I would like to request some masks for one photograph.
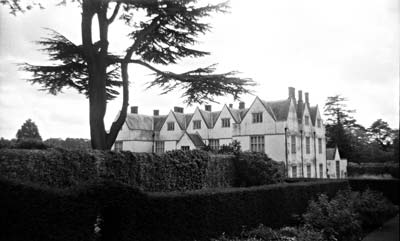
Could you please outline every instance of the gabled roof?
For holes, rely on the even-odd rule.
[[[246,114],[248,112],[249,108],[243,109],[238,109],[228,108],[228,109],[230,112],[232,116],[236,123],[240,123]]]
[[[135,114],[127,114],[127,116],[125,122],[130,130],[153,130],[153,118],[154,117],[150,116]]]
[[[198,133],[192,134],[186,133],[189,137],[193,143],[196,147],[204,147],[205,145],[202,139]]]
[[[207,128],[213,128],[215,123],[216,122],[218,117],[221,112],[222,111],[217,111],[211,112],[203,110],[202,110],[198,108],[199,112],[203,119],[206,124]]]
[[[318,107],[318,105],[316,106],[308,108],[310,109],[310,113],[311,119],[313,126],[315,126],[316,118]]]
[[[164,116],[155,116],[153,117],[153,121],[154,131],[160,131],[167,118],[167,115],[162,115]]]
[[[187,127],[189,122],[193,115],[194,114],[185,114],[176,112],[172,112],[175,117],[176,121],[177,119],[178,124],[182,130],[185,130]]]
[[[285,121],[287,120],[290,106],[290,100],[288,97],[288,99],[276,101],[262,101],[262,102],[266,108],[266,110],[271,114],[272,111],[272,116],[274,117],[276,121]]]
[[[303,118],[302,118],[305,111],[306,104],[301,102],[299,103],[298,103],[296,107],[297,107],[297,113],[298,123],[302,123]]]
[[[326,160],[334,160],[336,151],[336,148],[326,148]]]

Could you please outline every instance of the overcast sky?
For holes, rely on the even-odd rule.
[[[398,128],[399,120],[399,8],[397,0],[281,0],[277,1],[261,0],[231,0],[231,13],[216,15],[208,20],[213,26],[212,31],[202,37],[198,49],[211,52],[211,55],[200,59],[185,59],[176,66],[160,66],[165,70],[183,71],[219,62],[218,71],[239,70],[242,76],[251,78],[259,84],[254,88],[254,94],[265,100],[287,99],[289,85],[310,93],[311,105],[318,104],[322,113],[326,97],[340,94],[349,99],[348,107],[357,111],[354,115],[358,122],[367,127],[375,120],[380,118],[388,122],[392,128]],[[26,119],[31,118],[38,126],[42,138],[58,137],[62,138],[73,137],[89,138],[88,101],[81,95],[72,90],[66,90],[64,94],[53,96],[39,90],[41,86],[28,84],[24,79],[30,75],[17,70],[16,63],[27,62],[34,64],[44,63],[46,56],[36,50],[40,48],[31,42],[45,36],[46,32],[43,28],[51,28],[63,34],[76,43],[80,45],[80,9],[71,7],[52,8],[45,10],[35,10],[16,17],[9,15],[7,9],[0,7],[0,137],[14,138],[17,131]],[[152,80],[151,72],[141,67],[131,66],[130,104],[139,106],[139,113],[151,115],[153,109],[159,109],[161,114],[167,114],[173,106],[184,106],[187,113],[196,106],[188,107],[183,104],[179,91],[161,97],[158,89],[145,90],[147,82]],[[112,25],[110,32],[110,47],[113,52],[127,47],[130,43],[125,40],[126,27]],[[122,100],[118,98],[108,105],[106,121],[108,127],[118,112]],[[222,104],[234,103],[231,97],[216,99]],[[242,97],[248,107],[255,97],[248,95]],[[213,104],[213,110],[219,110],[223,106]]]

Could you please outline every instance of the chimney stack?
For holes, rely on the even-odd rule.
[[[212,108],[212,106],[210,105],[205,105],[205,111],[211,112]]]
[[[131,109],[131,113],[134,114],[138,114],[138,106],[132,106]]]
[[[289,98],[294,99],[295,99],[295,88],[294,87],[290,87],[288,88],[289,92]]]
[[[181,107],[179,107],[175,106],[174,108],[174,112],[180,113],[184,113],[184,109]]]
[[[305,103],[309,104],[309,93],[307,92],[305,92]]]
[[[153,110],[153,116],[159,116],[159,110]]]
[[[239,101],[239,109],[245,109],[245,102],[241,101],[240,103]]]
[[[298,101],[301,102],[303,101],[302,96],[302,90],[299,90],[298,93]]]
[[[229,104],[229,108],[233,109],[231,108],[233,108],[233,104]]]

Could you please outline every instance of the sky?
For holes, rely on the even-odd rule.
[[[205,20],[213,26],[212,31],[199,38],[199,42],[194,48],[211,52],[209,56],[193,59],[182,59],[177,65],[157,66],[161,69],[181,72],[218,63],[217,72],[236,70],[241,72],[240,76],[253,79],[257,84],[252,95],[240,96],[248,107],[257,96],[264,100],[276,100],[288,98],[288,86],[310,93],[310,104],[319,106],[321,113],[327,97],[339,94],[347,98],[348,108],[357,110],[354,116],[359,123],[368,127],[378,118],[387,121],[392,128],[399,128],[399,82],[400,10],[397,0],[246,0],[230,0],[230,14],[216,14]],[[29,117],[36,123],[43,139],[52,138],[89,138],[89,108],[87,99],[73,90],[67,89],[61,94],[54,96],[40,90],[41,86],[31,84],[25,80],[30,74],[18,70],[17,63],[46,64],[46,56],[34,42],[47,35],[45,28],[54,29],[67,37],[75,43],[80,45],[80,9],[73,6],[61,7],[50,7],[45,10],[34,10],[18,16],[11,16],[5,7],[0,6],[0,136],[9,139],[14,138],[17,131]],[[158,95],[162,92],[156,88],[146,90],[146,84],[153,79],[151,71],[139,66],[131,66],[130,71],[130,106],[139,106],[139,113],[152,115],[153,109],[159,109],[161,114],[166,114],[175,106],[184,107],[187,113],[194,110],[197,105],[187,106],[180,97],[182,93],[178,91],[165,95]],[[124,49],[131,44],[126,38],[127,27],[118,23],[110,26],[110,51],[117,52]],[[105,122],[108,127],[117,114],[122,102],[122,98],[117,98],[108,104]],[[216,99],[220,104],[212,104],[213,110],[221,110],[223,104],[239,105],[231,97],[222,97]]]

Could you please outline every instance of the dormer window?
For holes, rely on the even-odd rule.
[[[257,112],[259,113],[252,113],[253,121],[253,123],[262,123],[263,121],[263,117],[262,112]]]
[[[173,131],[174,129],[174,122],[168,122],[167,125],[167,130],[169,131]]]
[[[193,129],[201,129],[201,121],[199,120],[194,120],[193,123]]]
[[[309,116],[306,115],[305,118],[305,125],[309,125]]]

